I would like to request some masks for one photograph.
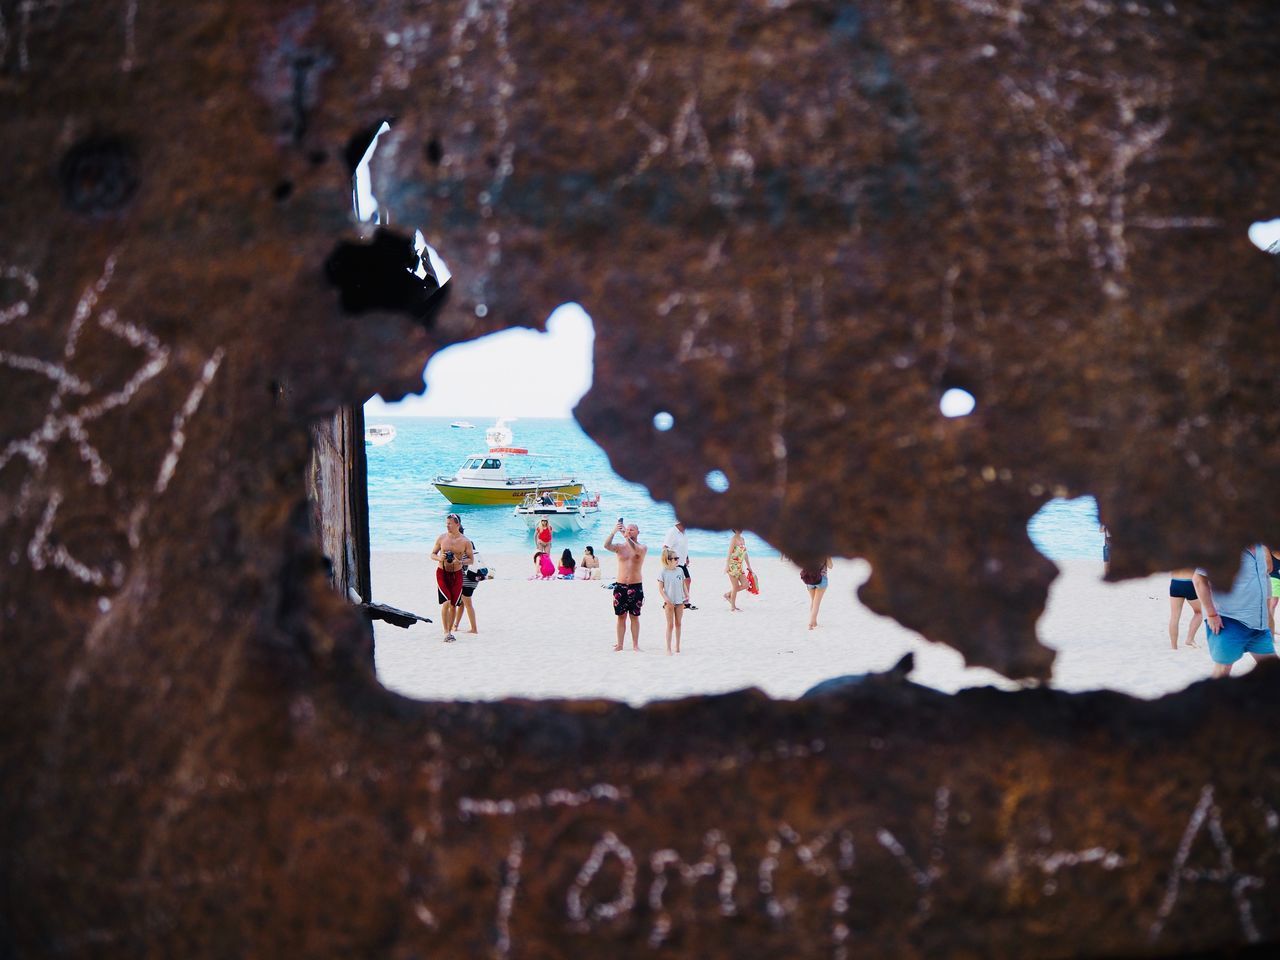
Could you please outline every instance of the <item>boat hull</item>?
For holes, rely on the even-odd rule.
[[[572,511],[556,512],[550,511],[542,513],[517,510],[515,515],[523,519],[531,532],[535,530],[539,521],[543,519],[548,520],[551,529],[555,532],[580,532],[596,520],[596,511],[588,512]]]
[[[473,486],[465,484],[434,481],[433,485],[450,503],[462,505],[488,505],[511,506],[521,504],[527,494],[547,491],[573,496],[582,493],[584,488],[581,482],[574,482],[556,486],[533,483],[513,483],[500,486]]]

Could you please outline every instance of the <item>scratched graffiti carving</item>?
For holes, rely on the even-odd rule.
[[[33,39],[44,41],[56,38],[58,29],[67,18],[75,15],[77,4],[71,0],[18,0],[11,11],[12,21],[6,18],[4,8],[0,5],[0,73],[8,67],[22,73],[30,72],[33,66],[31,48]],[[132,71],[138,63],[137,38],[137,23],[139,0],[117,0],[111,5],[119,8],[118,32],[120,51],[118,58],[118,69],[125,74]]]
[[[680,923],[708,922],[755,914],[776,923],[813,922],[794,889],[779,884],[780,871],[787,862],[798,875],[821,879],[830,890],[825,902],[827,957],[844,958],[857,954],[860,931],[849,924],[848,912],[859,885],[883,877],[884,866],[859,860],[857,845],[880,847],[916,891],[909,918],[912,928],[930,923],[935,894],[963,895],[959,887],[975,883],[975,876],[954,876],[947,868],[946,832],[953,816],[968,824],[980,812],[959,804],[950,786],[939,786],[933,794],[931,824],[918,840],[870,824],[838,823],[803,835],[785,821],[765,836],[741,837],[733,844],[719,827],[706,830],[698,843],[702,853],[688,860],[674,844],[644,852],[630,842],[621,805],[643,797],[636,785],[556,790],[561,797],[590,799],[619,808],[617,825],[601,830],[563,896],[566,930],[605,937],[618,933],[616,924],[645,906],[648,912],[637,919],[647,930],[645,944],[654,951],[662,949]],[[1152,943],[1158,941],[1188,887],[1216,883],[1229,889],[1243,938],[1255,943],[1263,936],[1253,907],[1265,881],[1237,864],[1240,858],[1226,838],[1223,810],[1214,801],[1214,785],[1204,785],[1171,856],[1167,887],[1153,915],[1133,917]],[[1021,888],[1024,871],[1043,876],[1044,895],[1051,897],[1064,870],[1092,870],[1090,884],[1105,884],[1107,876],[1140,866],[1104,843],[1074,849],[1051,847],[1052,829],[1041,825],[1037,842],[1013,837],[978,875],[1011,891]],[[527,797],[483,805],[462,797],[458,804],[460,821],[468,822],[476,815],[505,817],[522,827],[511,839],[499,875],[494,911],[495,955],[505,958],[519,953],[511,933],[523,862],[540,853],[536,817],[551,815],[556,805]],[[677,914],[668,906],[673,881],[689,892],[704,880],[715,890],[714,911],[685,904]],[[1273,839],[1268,848],[1251,851],[1245,858],[1264,865],[1273,857],[1280,816],[1257,799],[1251,807],[1264,809],[1262,822]],[[618,862],[615,885],[596,891],[596,881],[610,857]],[[739,882],[743,875],[756,877],[755,896],[743,896]],[[1208,866],[1190,866],[1206,858],[1194,854],[1197,842],[1209,844]],[[529,902],[525,911],[547,910],[547,906]],[[910,852],[918,841],[922,856]]]
[[[58,354],[49,359],[0,348],[0,366],[44,381],[51,389],[37,426],[0,447],[0,472],[11,464],[25,465],[19,492],[4,520],[19,520],[33,510],[40,516],[24,553],[35,571],[61,570],[85,584],[120,586],[126,569],[121,557],[109,563],[90,563],[78,558],[56,535],[59,512],[76,480],[59,481],[49,478],[51,454],[62,445],[75,449],[81,468],[81,481],[93,487],[107,487],[113,480],[112,464],[93,435],[96,424],[112,413],[130,406],[170,364],[171,350],[143,326],[125,319],[103,302],[115,276],[119,251],[108,256],[97,279],[87,285],[76,303]],[[77,357],[88,329],[97,328],[143,356],[124,381],[108,388],[92,382],[75,373]],[[202,368],[194,386],[173,419],[169,445],[158,468],[152,494],[163,494],[174,474],[185,440],[183,429],[188,418],[194,414],[225,353],[218,348]],[[5,266],[3,276],[19,281],[26,295],[0,311],[0,326],[16,326],[15,321],[32,319],[32,301],[41,289],[35,274],[19,267]],[[128,512],[128,542],[136,548],[149,501],[144,495]]]

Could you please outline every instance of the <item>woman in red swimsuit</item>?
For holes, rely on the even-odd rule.
[[[538,521],[538,523],[535,534],[535,538],[538,551],[544,553],[550,553],[553,534],[548,520],[544,518]]]

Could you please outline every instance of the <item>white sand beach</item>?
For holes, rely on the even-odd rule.
[[[431,617],[436,622],[403,629],[376,623],[376,667],[385,686],[413,698],[432,700],[490,700],[506,698],[610,698],[633,703],[756,687],[777,698],[796,697],[818,682],[835,676],[886,670],[908,651],[916,653],[913,681],[947,692],[970,686],[1015,686],[987,669],[965,669],[960,655],[865,609],[854,593],[870,572],[865,561],[836,561],[816,631],[807,630],[808,596],[794,565],[777,558],[754,560],[762,593],[738,597],[742,612],[732,613],[721,596],[727,588],[722,559],[693,557],[693,601],[700,609],[685,612],[682,654],[668,658],[664,652],[664,617],[656,585],[658,565],[653,556],[646,563],[646,598],[640,636],[641,653],[615,652],[611,592],[600,585],[612,582],[615,564],[611,555],[601,557],[603,581],[530,581],[528,556],[486,556],[497,577],[478,586],[474,599],[479,634],[459,632],[457,643],[442,643],[433,565],[425,553],[374,552],[372,559],[373,599]],[[1102,583],[1100,562],[1064,562],[1039,628],[1042,640],[1059,651],[1052,685],[1065,690],[1113,689],[1150,699],[1210,676],[1211,664],[1201,635],[1199,650],[1181,646],[1191,612],[1184,607],[1179,649],[1168,646],[1168,575],[1111,585]],[[1234,670],[1242,675],[1253,662],[1247,657]]]

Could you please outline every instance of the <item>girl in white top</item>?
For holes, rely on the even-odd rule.
[[[661,569],[658,585],[663,602],[666,621],[666,653],[671,656],[673,631],[675,640],[674,653],[680,654],[682,616],[685,602],[687,598],[684,573],[678,566],[678,557],[674,551],[669,548],[663,548],[661,556]]]

